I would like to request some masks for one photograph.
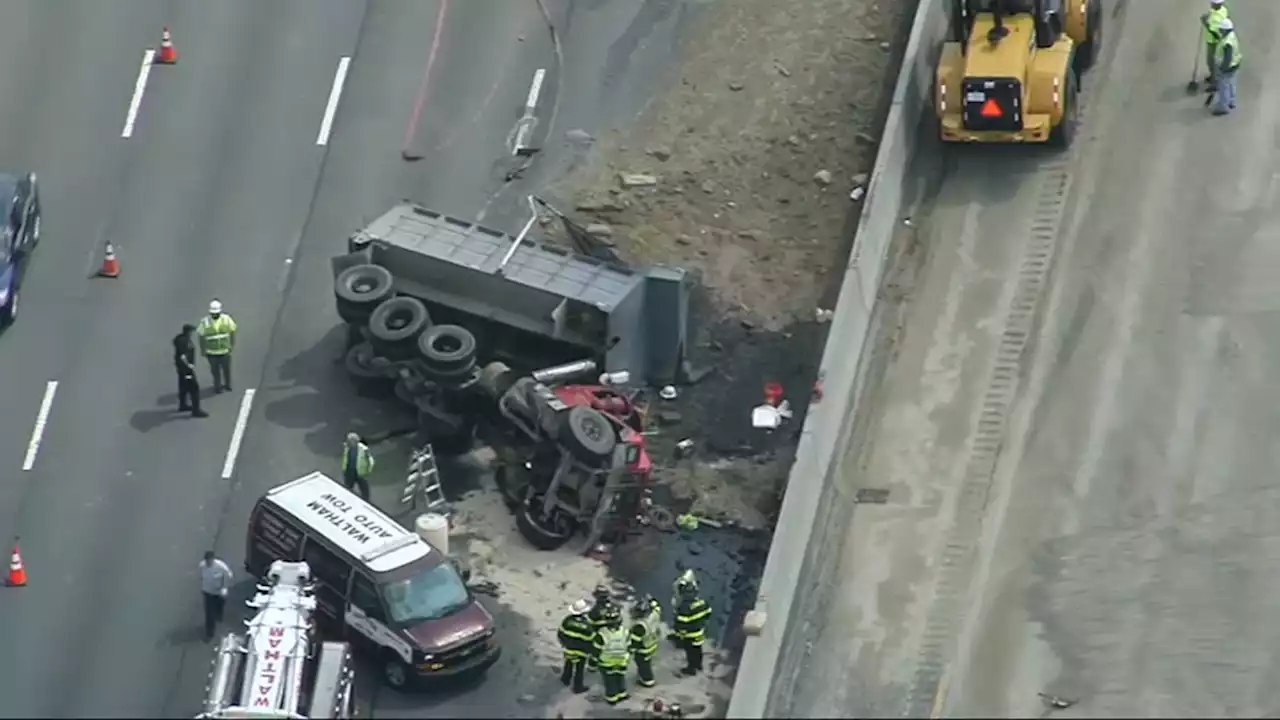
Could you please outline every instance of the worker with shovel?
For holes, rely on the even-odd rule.
[[[1213,97],[1217,99],[1212,112],[1216,116],[1228,115],[1236,106],[1237,75],[1242,59],[1238,37],[1234,30],[1234,24],[1230,18],[1224,18],[1218,24],[1219,40],[1215,48],[1214,63],[1217,68],[1216,82]]]
[[[1215,86],[1217,74],[1217,68],[1214,61],[1216,55],[1218,42],[1221,38],[1219,27],[1221,22],[1229,17],[1229,12],[1224,0],[1209,0],[1209,11],[1201,15],[1202,31],[1202,36],[1206,53],[1206,62],[1208,70],[1206,81],[1211,89]]]

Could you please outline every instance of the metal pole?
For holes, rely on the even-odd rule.
[[[537,210],[533,196],[527,196],[527,202],[531,211],[531,216],[514,240],[495,271],[496,274],[503,274],[504,269],[511,259],[536,221],[538,216]]]

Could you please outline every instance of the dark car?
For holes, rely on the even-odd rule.
[[[40,239],[41,219],[41,206],[37,179],[35,173],[29,173],[23,177],[0,173],[0,201],[8,204],[8,221],[0,232],[0,323],[6,325],[16,320],[19,304],[19,291],[27,262]]]

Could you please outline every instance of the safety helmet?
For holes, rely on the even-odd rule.
[[[222,313],[222,306],[219,300],[215,299],[210,302],[209,307],[209,313],[215,315]]]
[[[1225,0],[1209,0],[1209,5],[1212,7],[1219,7],[1225,4]]]
[[[1231,32],[1234,28],[1234,24],[1232,20],[1228,17],[1220,20],[1218,24],[1218,29],[1223,32]]]
[[[575,615],[583,615],[589,612],[593,606],[593,601],[588,598],[581,598],[572,603],[569,609],[570,614]]]
[[[647,595],[642,595],[635,601],[634,612],[637,614],[644,615],[649,613],[652,609],[655,602],[651,596]]]
[[[594,589],[592,593],[593,596],[597,601],[606,599],[610,599],[612,594],[609,588],[603,585],[597,585]]]

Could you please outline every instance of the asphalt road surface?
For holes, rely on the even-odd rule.
[[[339,379],[318,350],[335,323],[326,258],[342,248],[347,234],[401,197],[414,197],[461,216],[519,216],[520,195],[540,177],[536,164],[518,183],[507,183],[510,137],[537,67],[549,69],[540,111],[583,126],[626,114],[641,96],[628,91],[627,57],[604,59],[622,41],[666,32],[679,3],[539,3],[298,0],[201,2],[32,0],[0,4],[0,169],[38,172],[43,184],[43,240],[23,288],[20,319],[0,340],[0,391],[5,399],[0,455],[9,466],[0,487],[0,535],[20,536],[31,585],[0,592],[0,715],[20,717],[187,716],[197,710],[210,650],[201,640],[196,562],[211,544],[238,569],[246,511],[262,490],[333,461],[346,422],[340,396],[318,397]],[[183,322],[195,322],[215,296],[241,325],[233,368],[234,393],[205,397],[208,420],[177,416],[169,340]],[[611,71],[571,94],[560,90],[557,55]],[[163,25],[173,29],[178,64],[145,68],[144,50],[156,47]],[[113,242],[124,268],[120,279],[91,279],[105,242]],[[557,52],[547,17],[564,22]],[[661,41],[645,45],[655,57],[668,54]],[[555,133],[548,116],[540,120],[543,137]],[[405,149],[423,158],[412,165],[401,158]]]
[[[918,218],[928,257],[919,270],[901,344],[878,395],[867,447],[852,448],[842,467],[844,489],[867,485],[891,488],[889,505],[859,507],[851,523],[836,523],[811,593],[809,621],[795,637],[803,650],[777,712],[789,716],[1036,717],[1045,712],[1041,692],[1076,702],[1053,717],[1262,717],[1277,708],[1274,602],[1280,546],[1275,434],[1280,395],[1271,373],[1280,362],[1276,126],[1280,84],[1265,69],[1276,66],[1280,10],[1264,0],[1238,0],[1230,5],[1246,57],[1238,112],[1218,119],[1184,90],[1193,66],[1201,1],[1106,3],[1108,56],[1088,80],[1086,121],[1074,152],[1064,161],[1027,149],[967,148],[948,153],[941,186]],[[1026,335],[1028,296],[1043,319]],[[1052,276],[1043,275],[1047,257],[1057,257]]]

